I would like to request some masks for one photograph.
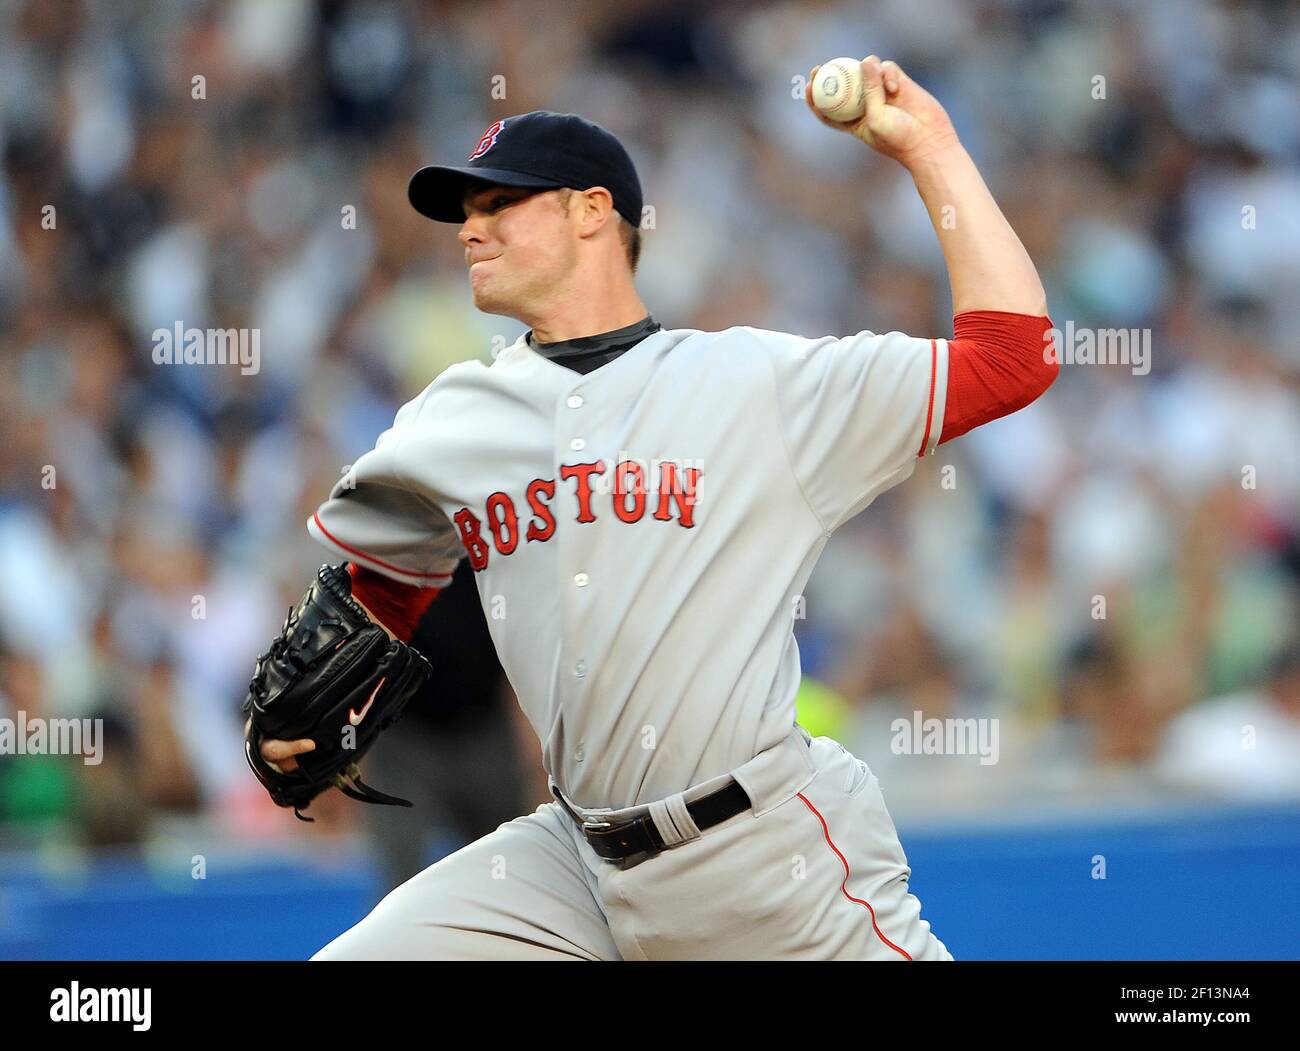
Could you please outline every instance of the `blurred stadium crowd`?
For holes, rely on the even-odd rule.
[[[941,255],[907,174],[806,114],[800,80],[816,62],[842,54],[892,56],[942,100],[1042,273],[1057,326],[1150,330],[1150,368],[1073,364],[1033,407],[950,444],[832,539],[796,621],[808,678],[800,717],[870,762],[895,812],[1004,810],[1018,800],[1300,795],[1300,7],[1282,0],[881,0],[873,3],[497,2],[0,2],[0,715],[103,717],[106,761],[0,756],[0,844],[61,838],[91,844],[138,844],[167,822],[205,823],[235,837],[353,834],[368,808],[326,806],[319,826],[301,826],[267,802],[243,760],[240,706],[254,662],[323,558],[304,523],[340,474],[444,366],[512,343],[520,326],[473,310],[454,230],[418,218],[405,199],[407,177],[421,163],[462,159],[492,119],[537,108],[580,112],[620,135],[638,164],[650,211],[638,284],[664,326],[709,329],[741,324],[813,335],[871,330],[950,336],[950,302]],[[891,722],[913,714],[998,718],[999,762],[895,755]],[[259,367],[155,364],[152,332],[177,325],[260,330]],[[522,777],[537,795],[538,747],[521,736]]]

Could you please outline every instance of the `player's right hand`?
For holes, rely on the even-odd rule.
[[[262,741],[259,751],[262,758],[269,764],[281,772],[291,772],[299,766],[293,756],[314,750],[316,746],[312,739],[301,739],[289,741],[267,738]]]
[[[913,80],[892,60],[882,62],[878,56],[872,55],[862,61],[861,68],[865,83],[865,114],[855,121],[835,122],[822,115],[812,101],[812,82],[819,67],[814,67],[805,88],[806,103],[816,117],[829,127],[854,135],[877,151],[898,161],[907,167],[937,151],[958,142],[955,130],[945,109],[932,95]]]
[[[298,765],[293,756],[314,750],[316,746],[312,739],[302,739],[291,741],[284,741],[276,739],[264,739],[260,751],[263,759],[282,772],[289,772],[297,769]]]

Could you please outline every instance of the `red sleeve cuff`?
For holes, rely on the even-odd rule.
[[[398,638],[409,643],[420,620],[441,589],[423,587],[402,583],[359,565],[355,562],[349,562],[348,567],[352,582],[352,596],[362,603],[378,621],[386,627]]]
[[[948,386],[940,444],[1030,404],[1048,388],[1058,375],[1060,368],[1051,335],[1053,325],[1049,317],[997,311],[967,311],[954,317],[954,338],[949,341]]]

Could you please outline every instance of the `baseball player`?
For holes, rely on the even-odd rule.
[[[800,672],[792,610],[829,536],[945,441],[1030,403],[1057,375],[1041,281],[937,101],[892,61],[865,58],[866,113],[849,124],[818,118],[906,167],[931,216],[948,267],[955,313],[953,339],[870,332],[812,338],[742,326],[718,332],[662,328],[634,288],[643,195],[632,161],[613,135],[577,116],[537,111],[494,121],[461,167],[427,166],[413,175],[408,197],[422,215],[457,226],[476,307],[521,320],[530,330],[491,362],[453,365],[413,399],[311,518],[309,532],[346,564],[353,599],[398,648],[459,562],[468,557],[503,666],[540,741],[554,799],[440,861],[390,892],[366,918],[321,949],[312,959],[952,959],[907,888],[910,868],[873,772],[834,740],[809,736],[794,720]],[[265,733],[255,754],[285,777],[310,760],[322,739]],[[355,725],[387,687],[379,683],[347,709]]]

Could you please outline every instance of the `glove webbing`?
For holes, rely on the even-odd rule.
[[[413,803],[408,800],[387,794],[380,791],[362,781],[358,764],[352,762],[346,771],[335,775],[331,782],[342,792],[349,797],[368,803],[383,805],[398,805],[413,808]],[[294,814],[300,821],[314,822],[314,818],[303,816],[295,806]]]

